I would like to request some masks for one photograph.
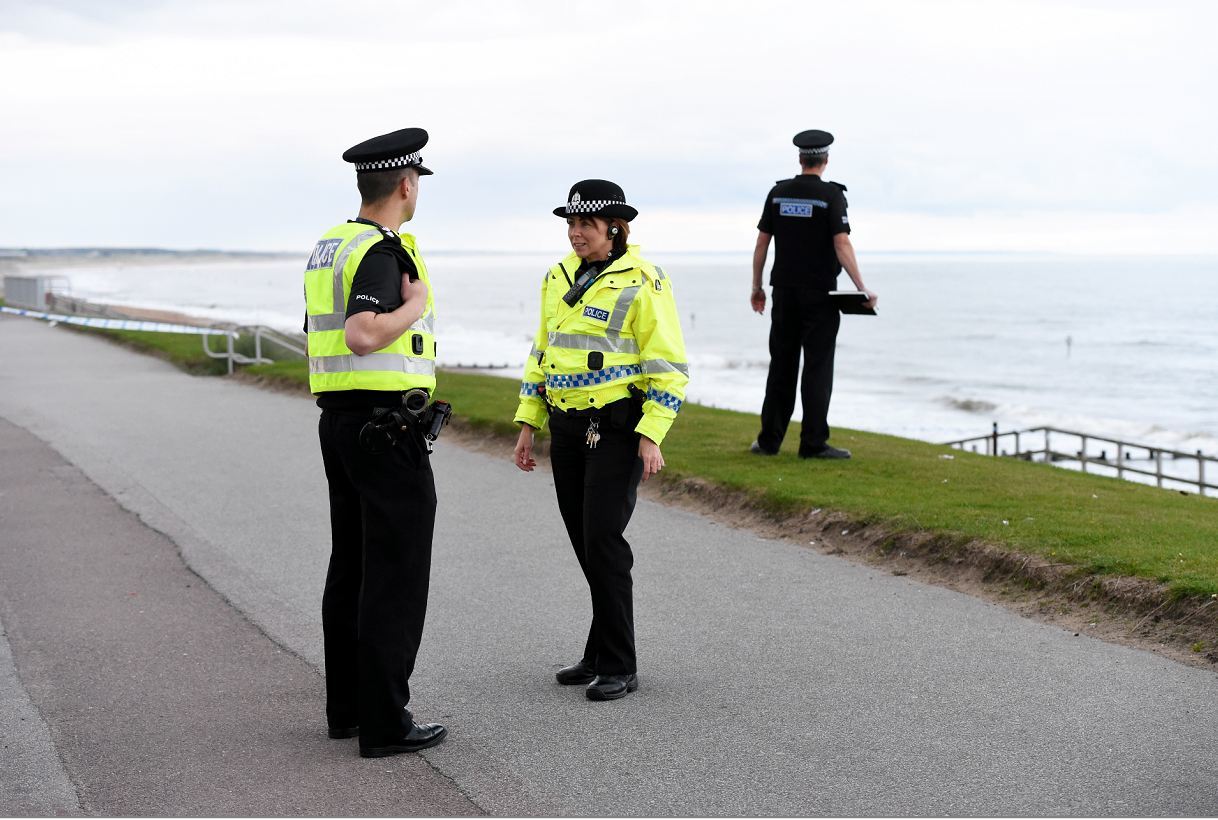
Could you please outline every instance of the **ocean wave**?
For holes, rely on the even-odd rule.
[[[997,404],[984,400],[967,398],[963,399],[948,396],[940,397],[940,401],[944,404],[955,409],[972,413],[991,413],[998,408]]]
[[[769,369],[769,359],[753,359],[735,358],[711,354],[705,354],[690,357],[690,366],[699,369],[736,370]]]
[[[1117,347],[1157,348],[1169,348],[1183,346],[1177,341],[1169,341],[1149,339],[1138,339],[1117,343]]]

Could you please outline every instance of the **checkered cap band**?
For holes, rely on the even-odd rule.
[[[813,155],[817,154],[828,153],[830,149],[830,146],[822,146],[824,147],[810,148],[801,148],[799,151],[800,154],[806,154]]]
[[[423,164],[420,152],[417,152],[401,157],[354,164],[357,171],[378,170],[383,170],[401,167],[413,166]]]
[[[566,203],[567,214],[596,212],[604,208],[605,206],[618,204],[625,205],[626,203],[621,200],[577,200]]]

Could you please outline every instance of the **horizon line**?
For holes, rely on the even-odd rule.
[[[173,248],[150,246],[60,246],[56,247],[0,247],[0,261],[8,259],[16,260],[37,256],[105,254],[189,255],[193,254],[276,257],[290,257],[306,255],[299,251],[213,248]],[[856,251],[861,255],[949,255],[1036,256],[1115,256],[1128,257],[1147,256],[1196,257],[1216,257],[1218,253],[1213,251],[1186,251],[1143,253],[1104,252],[1087,250],[927,249],[878,249]],[[427,251],[427,255],[452,255],[485,256],[495,255],[518,256],[553,255],[554,249],[529,250],[505,249],[474,250],[454,248],[434,248]],[[657,251],[662,254],[683,255],[751,255],[751,249],[733,250],[670,249]]]

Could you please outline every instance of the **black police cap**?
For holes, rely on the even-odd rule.
[[[621,187],[611,181],[598,179],[588,179],[575,183],[570,189],[567,203],[554,209],[553,213],[559,217],[584,216],[599,216],[607,218],[621,218],[628,222],[637,216],[638,211],[626,203],[624,193]]]
[[[369,139],[350,148],[342,154],[343,160],[354,164],[357,173],[372,172],[404,167],[414,167],[420,175],[429,175],[434,173],[422,165],[422,159],[419,152],[428,142],[428,133],[422,128],[406,128]]]
[[[799,154],[820,154],[827,153],[834,139],[833,135],[825,131],[812,129],[801,132],[793,138],[793,143],[800,149]]]

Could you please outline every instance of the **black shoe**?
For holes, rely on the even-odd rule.
[[[625,675],[597,675],[593,681],[589,684],[586,690],[586,698],[597,701],[619,699],[638,688],[638,679],[636,674],[627,674]]]
[[[412,723],[412,727],[406,735],[395,743],[374,747],[360,746],[360,756],[366,758],[378,758],[397,754],[415,752],[437,745],[446,737],[447,729],[439,724],[422,724]]]
[[[575,664],[559,670],[555,676],[558,683],[565,685],[572,685],[587,684],[593,681],[596,676],[591,666],[582,659]]]
[[[750,446],[750,452],[756,455],[771,456],[777,455],[777,451],[770,451],[763,448],[756,439]]]
[[[328,730],[328,736],[332,739],[345,739],[359,736],[359,725],[352,725],[354,726],[342,727],[330,726]]]
[[[822,448],[815,451],[806,451],[801,449],[799,453],[799,458],[836,459],[842,460],[851,458],[851,451],[826,445]]]

